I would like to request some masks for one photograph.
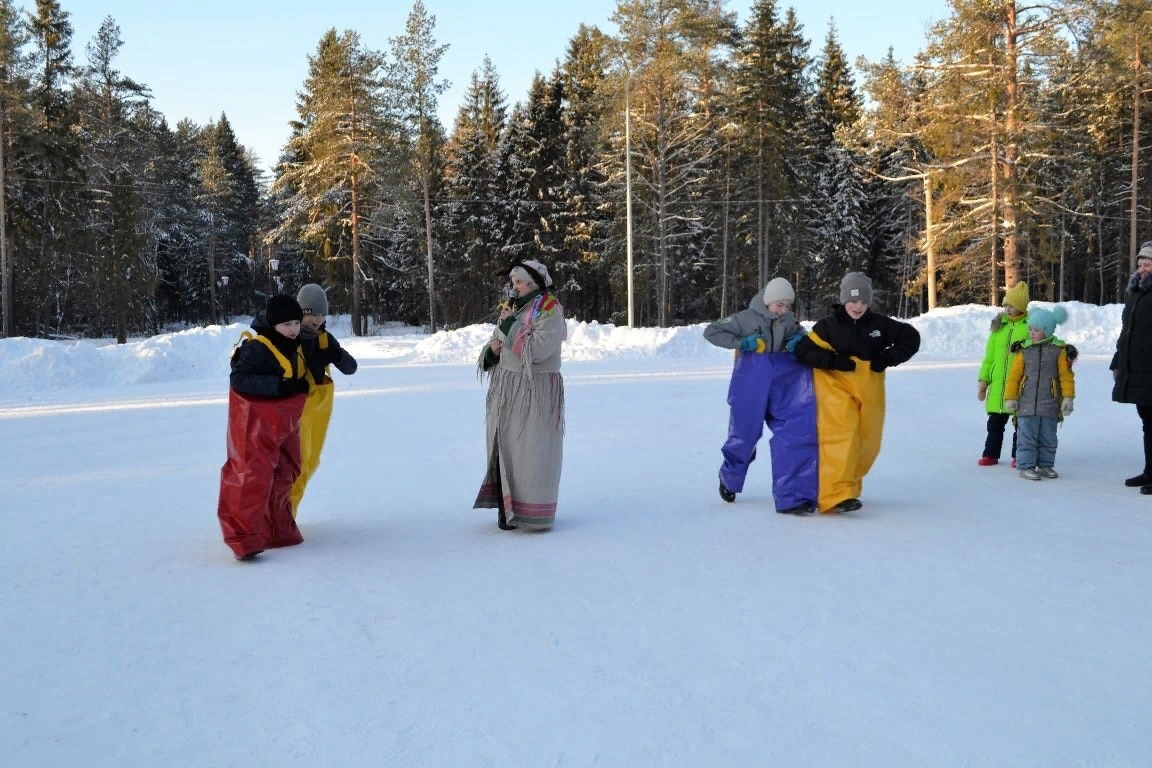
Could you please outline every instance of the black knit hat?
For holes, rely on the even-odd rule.
[[[303,312],[300,305],[295,298],[287,295],[278,294],[269,298],[266,308],[265,317],[269,325],[273,326],[290,321],[301,321],[303,317]]]

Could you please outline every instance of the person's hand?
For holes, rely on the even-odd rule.
[[[978,390],[977,395],[978,401],[983,402],[986,398],[988,387],[988,382],[980,381],[978,383]]]
[[[1073,403],[1073,398],[1069,397],[1062,398],[1061,407],[1061,411],[1064,416],[1067,416],[1073,413],[1074,408]]]
[[[785,342],[785,350],[789,353],[795,354],[795,348],[799,341],[805,337],[807,332],[803,330],[789,337]]]
[[[1114,383],[1118,383],[1119,377],[1119,370],[1117,369],[1112,369],[1111,373],[1114,381]]]
[[[835,355],[832,360],[831,368],[835,370],[850,372],[856,370],[856,362],[851,357],[840,355]]]
[[[292,379],[284,379],[279,382],[278,387],[278,394],[285,397],[297,394],[309,394],[310,386],[306,379],[300,379],[294,378]]]
[[[757,352],[761,353],[765,351],[765,346],[764,337],[754,334],[743,337],[740,342],[739,349],[745,352]]]
[[[493,339],[490,343],[490,348],[493,353],[500,356],[502,349],[502,341]]]
[[[1018,407],[1018,400],[1005,400],[1003,404],[1004,410],[1007,412],[1016,412]]]
[[[870,370],[876,373],[882,373],[890,364],[890,358],[886,353],[882,353],[874,359],[870,361]]]

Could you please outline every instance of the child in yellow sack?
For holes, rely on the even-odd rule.
[[[357,371],[358,363],[325,328],[328,305],[326,293],[319,284],[306,284],[300,288],[297,298],[303,313],[300,336],[308,371],[308,378],[312,385],[301,418],[300,430],[301,452],[301,471],[292,488],[291,496],[293,517],[297,517],[299,505],[308,482],[318,467],[332,412],[334,399],[334,386],[329,367],[334,365],[342,374],[351,375]]]

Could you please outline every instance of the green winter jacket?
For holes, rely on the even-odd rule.
[[[1011,348],[1014,343],[1027,341],[1028,335],[1027,314],[1022,314],[1010,319],[1006,313],[1000,313],[992,321],[990,334],[986,344],[986,351],[977,380],[989,384],[985,400],[986,413],[1006,413],[1003,408],[1005,383],[1010,369],[1012,355]]]

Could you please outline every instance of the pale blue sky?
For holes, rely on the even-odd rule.
[[[78,64],[86,61],[86,47],[107,15],[118,23],[124,43],[117,65],[122,73],[152,88],[154,106],[167,115],[172,125],[185,116],[202,125],[226,113],[241,143],[255,150],[265,167],[274,163],[289,132],[288,122],[295,117],[295,97],[306,75],[308,55],[313,54],[320,38],[328,28],[357,30],[366,47],[385,50],[389,39],[402,33],[411,0],[342,0],[325,3],[295,0],[201,0],[191,3],[161,3],[154,0],[60,0],[74,27],[73,53]],[[449,131],[469,79],[487,54],[492,59],[510,105],[524,98],[535,71],[550,72],[582,22],[615,34],[609,20],[616,6],[616,0],[468,0],[424,0],[428,12],[436,17],[436,39],[450,47],[442,60],[441,75],[453,84],[441,99],[441,115]],[[847,57],[880,60],[891,45],[898,59],[907,63],[923,47],[928,24],[947,16],[948,0],[887,0],[881,3],[852,0],[780,0],[778,8],[794,7],[815,50],[822,46],[829,19],[834,19]],[[735,0],[728,5],[744,22],[751,0]]]

